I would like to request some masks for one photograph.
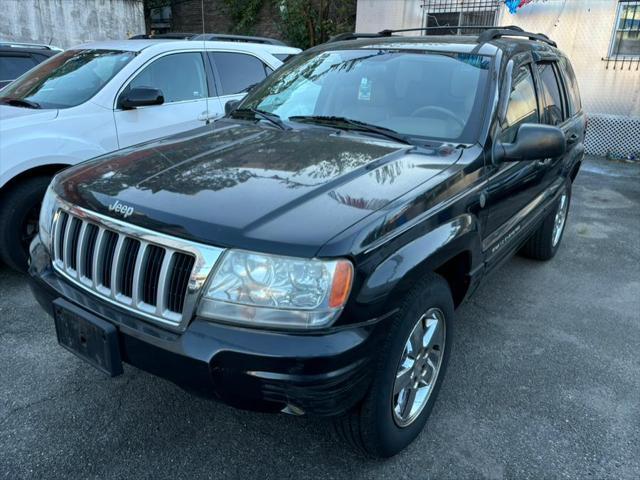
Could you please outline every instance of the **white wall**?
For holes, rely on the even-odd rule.
[[[126,39],[130,34],[145,33],[145,26],[142,0],[0,0],[1,19],[0,24],[0,40],[44,43],[66,48],[88,41],[115,39]]]
[[[376,32],[387,29],[417,28],[421,27],[422,17],[421,0],[357,0],[356,25],[356,32]]]

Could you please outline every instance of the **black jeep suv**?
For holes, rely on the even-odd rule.
[[[550,260],[558,250],[566,222],[572,184],[582,161],[585,123],[576,82],[568,60],[547,37],[511,29],[491,29],[477,36],[401,37],[385,31],[377,35],[349,35],[304,52],[259,85],[223,119],[207,127],[123,150],[65,170],[53,179],[42,206],[39,237],[31,244],[31,285],[41,305],[54,317],[59,344],[110,375],[121,374],[122,361],[239,408],[336,417],[337,431],[368,455],[386,457],[398,452],[420,434],[435,400],[451,351],[455,309],[489,272],[515,252],[540,260]]]

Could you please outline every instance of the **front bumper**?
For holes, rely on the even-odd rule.
[[[277,332],[228,326],[214,323],[195,317],[183,334],[169,331],[102,301],[67,282],[53,271],[48,253],[36,238],[31,247],[30,284],[35,297],[49,315],[53,315],[53,300],[63,298],[81,308],[110,322],[117,328],[121,355],[124,362],[173,382],[186,389],[202,395],[218,399],[234,407],[260,411],[279,411],[288,407],[291,412],[325,416],[343,414],[365,395],[371,381],[372,363],[383,332],[384,321],[337,329],[319,334]]]

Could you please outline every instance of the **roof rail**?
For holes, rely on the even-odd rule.
[[[534,33],[523,31],[522,29],[516,30],[509,28],[494,28],[482,32],[478,37],[478,42],[481,43],[488,42],[495,39],[502,38],[503,36],[520,37],[524,37],[529,39],[543,42],[557,48],[557,43],[545,35],[540,33]]]
[[[326,43],[330,43],[349,40],[353,40],[361,38],[376,38],[380,37],[391,36],[391,35],[382,34],[382,32],[378,33],[362,33],[350,32],[346,32],[334,36],[329,39]]]
[[[157,34],[139,34],[129,37],[129,40],[148,39],[166,39],[183,40],[187,40],[197,35],[198,34],[193,33],[173,32]]]
[[[386,29],[376,33],[345,33],[339,34],[329,39],[327,43],[364,38],[377,38],[390,37],[397,33],[429,31],[472,30],[485,30],[478,35],[478,43],[484,43],[504,36],[521,37],[525,37],[531,40],[535,40],[543,42],[555,47],[557,47],[556,43],[544,34],[527,32],[520,27],[514,25],[498,27],[491,25],[468,25],[464,26],[442,26],[399,29]]]
[[[229,34],[204,33],[193,36],[190,40],[196,41],[200,40],[209,41],[238,42],[268,44],[282,46],[287,46],[285,43],[279,40],[271,38],[254,36],[235,35]]]
[[[49,45],[32,43],[14,42],[10,42],[0,41],[0,47],[5,47],[28,48],[36,49],[51,50],[58,50],[62,51],[60,48],[51,46]]]
[[[335,42],[339,41],[352,40],[360,38],[374,38],[389,37],[396,33],[419,31],[421,31],[454,30],[465,30],[474,29],[478,30],[487,29],[495,29],[495,25],[482,25],[480,26],[442,26],[400,29],[387,29],[374,33],[362,33],[348,32],[336,35],[330,38],[327,43]],[[513,26],[503,27],[506,28],[511,28],[515,30],[522,31],[521,27]]]
[[[438,26],[414,28],[402,29],[393,29],[395,30],[388,29],[378,32],[380,36],[390,36],[395,33],[399,33],[417,31],[460,30],[475,30],[496,29],[495,25],[465,25],[463,26],[447,25],[445,26]],[[500,28],[514,30],[519,32],[523,32],[523,29],[517,26],[505,26]]]

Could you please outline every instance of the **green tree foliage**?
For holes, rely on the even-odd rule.
[[[254,27],[258,20],[261,11],[266,0],[221,0],[227,12],[230,16],[233,24],[232,33],[246,35],[250,35],[255,34]]]
[[[282,34],[289,43],[303,49],[325,42],[333,35],[347,31],[353,31],[355,24],[356,0],[274,0],[280,17],[278,26]]]

